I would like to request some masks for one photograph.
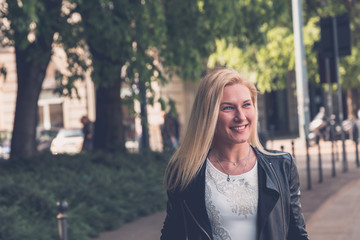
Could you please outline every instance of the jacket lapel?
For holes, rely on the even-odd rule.
[[[259,190],[258,213],[257,219],[258,237],[262,231],[270,213],[273,209],[279,199],[280,194],[279,193],[279,189],[274,175],[270,167],[268,162],[264,159],[262,154],[256,149],[257,158],[258,162],[258,177],[259,181],[258,184]]]
[[[199,223],[205,230],[210,236],[212,236],[211,232],[212,234],[211,228],[206,209],[205,202],[205,177],[206,161],[205,161],[199,173],[190,184],[188,188],[187,188],[185,192],[184,199],[187,205],[194,216]]]

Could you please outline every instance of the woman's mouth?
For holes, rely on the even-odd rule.
[[[245,125],[241,126],[231,127],[231,129],[236,130],[241,130],[246,129],[244,128],[248,125]]]

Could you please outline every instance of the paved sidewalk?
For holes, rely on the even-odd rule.
[[[360,236],[360,230],[359,226],[360,222],[360,206],[359,202],[360,196],[360,180],[359,179],[350,182],[330,198],[317,210],[308,223],[308,232],[312,240],[340,240],[344,239],[349,240],[359,240]]]
[[[294,139],[295,157],[299,172],[302,191],[301,201],[305,218],[307,223],[307,229],[311,240],[340,240],[344,239],[351,240],[360,239],[360,204],[357,203],[360,199],[360,168],[357,168],[355,162],[355,148],[353,142],[346,140],[346,146],[348,171],[343,172],[342,151],[342,145],[340,141],[336,144],[339,152],[335,161],[336,171],[336,177],[332,177],[331,150],[331,142],[321,142],[323,182],[319,184],[318,156],[317,147],[311,147],[310,149],[311,180],[309,185],[306,167],[306,151],[304,145],[300,139]],[[165,212],[159,212],[152,215],[148,216],[127,224],[117,230],[103,233],[97,238],[92,240],[158,240],[160,236],[160,232],[165,216]],[[268,143],[267,147],[271,149],[280,149],[284,145],[284,150],[292,153],[292,149],[291,140],[285,139],[283,140],[276,140]],[[308,188],[310,184],[311,189]]]

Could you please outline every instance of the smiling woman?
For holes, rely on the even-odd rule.
[[[214,136],[214,147],[222,148],[222,145],[231,146],[229,145],[235,144],[246,143],[250,136],[253,124],[255,120],[255,107],[251,99],[251,95],[249,89],[243,85],[239,84],[226,85],[223,91],[223,95],[221,100],[219,113]]]
[[[257,90],[253,83],[244,78],[235,70],[221,68],[207,74],[200,84],[196,97],[184,139],[179,147],[170,160],[165,173],[168,195],[167,215],[162,231],[161,240],[194,239],[208,239],[221,240],[225,239],[272,240],[308,240],[300,203],[300,187],[298,174],[293,158],[289,153],[264,150],[259,141],[257,130],[258,115],[256,106],[257,96]]]

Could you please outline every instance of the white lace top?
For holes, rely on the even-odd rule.
[[[224,174],[213,166],[209,159],[207,159],[206,173],[205,200],[206,207],[212,229],[213,236],[214,240],[229,240],[233,239],[254,240],[256,239],[256,226],[258,199],[258,180],[257,161],[253,168],[248,172],[240,175],[230,175],[230,182],[227,181],[227,174]]]

